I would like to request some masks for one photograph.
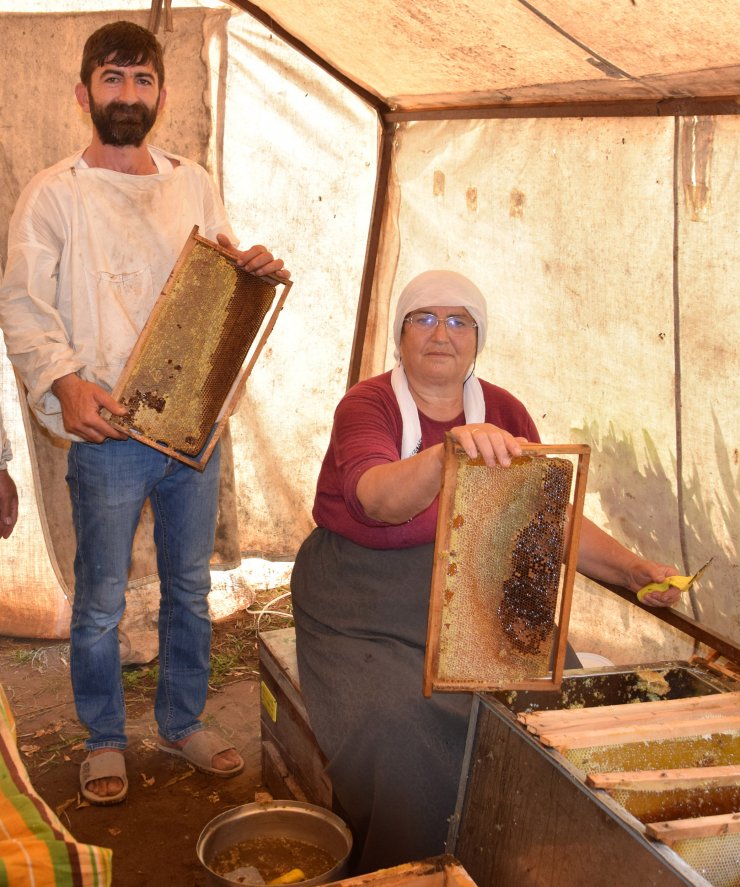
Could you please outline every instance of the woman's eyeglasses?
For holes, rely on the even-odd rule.
[[[417,312],[409,315],[404,318],[404,323],[408,323],[420,331],[430,332],[438,327],[441,319],[433,313],[425,312]],[[443,320],[448,332],[452,334],[465,332],[477,328],[477,323],[471,319],[463,316],[454,315],[450,315]]]

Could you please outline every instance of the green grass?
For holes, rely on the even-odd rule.
[[[138,666],[132,666],[124,668],[122,674],[122,679],[124,691],[141,691],[155,688],[158,676],[158,663],[152,665]]]
[[[32,663],[36,657],[37,651],[33,650],[16,650],[11,652],[10,657],[11,661],[18,665],[22,665]]]
[[[211,686],[218,687],[223,685],[235,671],[239,670],[242,664],[240,656],[240,650],[237,648],[218,651],[212,653],[210,662],[211,668],[209,682]]]
[[[29,665],[42,673],[49,665],[48,652],[50,648],[45,647],[31,648],[26,647],[13,650],[8,657],[10,661],[19,666]],[[58,650],[62,656],[62,661],[64,661],[64,654],[66,650],[66,660],[68,663],[68,645],[63,645],[53,648]]]

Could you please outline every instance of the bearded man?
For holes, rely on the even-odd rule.
[[[155,706],[160,750],[183,757],[199,769],[220,777],[236,776],[245,764],[235,748],[199,723],[207,692],[211,627],[207,599],[210,588],[209,561],[214,542],[219,480],[218,446],[202,473],[128,437],[101,417],[101,408],[119,416],[126,410],[109,395],[193,226],[233,251],[240,266],[257,274],[290,275],[263,245],[239,252],[220,197],[209,175],[197,163],[147,144],[146,138],[166,100],[162,47],[148,30],[121,20],[94,31],[85,44],[76,99],[93,123],[89,146],[36,176],[23,191],[11,220],[7,266],[0,295],[0,319],[11,360],[23,378],[34,414],[51,433],[71,440],[67,475],[76,534],[75,595],[70,633],[72,682],[78,717],[89,730],[88,755],[80,770],[81,794],[93,804],[115,804],[126,798],[127,782],[123,752],[127,744],[117,629],[123,613],[134,532],[147,497],[152,503],[161,591],[159,619],[159,675]]]

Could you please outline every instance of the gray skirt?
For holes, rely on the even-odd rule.
[[[465,693],[436,693],[426,699],[422,692],[424,651],[433,554],[433,544],[402,550],[373,550],[362,547],[321,527],[308,536],[297,556],[291,582],[301,689],[316,739],[328,759],[327,773],[355,837],[354,871],[358,874],[444,852],[449,818],[453,813],[461,771],[472,696]]]

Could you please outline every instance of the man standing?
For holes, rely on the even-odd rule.
[[[258,274],[290,275],[262,245],[238,252],[221,200],[211,179],[197,163],[146,144],[146,138],[166,100],[162,48],[150,31],[123,20],[94,31],[85,44],[76,99],[92,120],[92,140],[86,149],[38,174],[23,191],[11,220],[7,268],[0,295],[0,320],[10,357],[27,386],[32,410],[50,432],[72,440],[67,475],[76,534],[75,591],[71,629],[71,676],[78,716],[89,730],[88,755],[80,770],[81,792],[94,805],[122,802],[128,792],[123,751],[127,744],[117,631],[122,614],[134,532],[147,497],[152,503],[161,591],[159,618],[159,675],[155,706],[160,750],[183,757],[201,771],[228,778],[245,766],[235,748],[198,722],[207,694],[211,629],[207,602],[217,509],[219,465],[218,446],[202,473],[126,436],[100,416],[101,408],[119,416],[126,412],[109,394],[193,226],[234,252],[239,265]]]

